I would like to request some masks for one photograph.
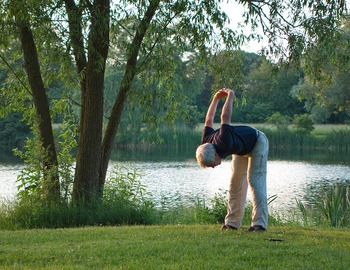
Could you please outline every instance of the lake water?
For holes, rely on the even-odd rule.
[[[146,186],[146,190],[152,194],[153,201],[158,205],[163,201],[183,202],[185,203],[195,201],[198,199],[205,200],[208,205],[210,201],[216,194],[222,195],[228,189],[230,174],[230,159],[223,161],[221,165],[213,169],[212,168],[202,169],[198,166],[194,158],[174,158],[161,161],[157,158],[150,156],[146,159],[129,157],[124,155],[124,160],[131,160],[131,163],[137,167],[142,174],[142,176],[139,180]],[[268,184],[268,196],[277,195],[277,199],[270,205],[275,209],[295,207],[295,199],[303,199],[306,195],[311,196],[313,194],[306,194],[311,186],[339,183],[342,182],[350,183],[350,161],[347,153],[345,157],[335,161],[330,158],[326,159],[320,159],[318,155],[313,158],[304,158],[304,160],[290,160],[280,159],[275,156],[268,163],[267,186]],[[22,164],[4,163],[0,163],[0,197],[7,199],[13,198],[16,193],[16,179],[22,167]],[[251,198],[250,191],[247,199]],[[122,160],[117,162],[126,162]]]

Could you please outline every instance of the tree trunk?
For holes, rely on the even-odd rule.
[[[140,48],[144,37],[149,27],[151,21],[155,13],[159,6],[160,0],[152,0],[143,18],[140,23],[133,40],[129,47],[128,57],[127,61],[126,68],[116,101],[112,109],[107,126],[102,145],[101,156],[101,162],[99,176],[99,183],[100,193],[102,193],[104,185],[110,157],[113,141],[114,140],[121,117],[122,112],[126,98],[127,92],[129,92],[131,88],[137,69],[137,59]]]
[[[128,54],[127,65],[122,83],[108,123],[103,142],[102,141],[103,105],[103,90],[105,65],[107,57],[109,42],[109,0],[96,0],[90,8],[92,12],[92,16],[88,47],[88,62],[81,56],[84,51],[83,36],[81,31],[80,20],[76,19],[81,17],[79,10],[75,5],[73,1],[65,0],[69,20],[69,24],[73,49],[81,82],[81,114],[77,157],[73,190],[73,200],[78,203],[89,203],[96,199],[101,199],[112,146],[113,142],[120,120],[127,93],[131,88],[132,82],[136,73],[137,58],[143,38],[158,7],[160,0],[156,0],[152,1],[143,19],[140,23],[132,43]]]
[[[99,169],[101,161],[102,126],[103,122],[103,95],[105,66],[108,53],[109,39],[109,0],[95,0],[94,5],[90,8],[92,15],[90,33],[88,39],[88,61],[86,65],[85,84],[81,85],[82,101],[78,148],[76,163],[75,176],[73,188],[73,199],[75,203],[82,204],[87,204],[101,198],[99,182]]]
[[[84,110],[86,87],[86,76],[85,72],[87,67],[87,61],[85,53],[83,32],[81,23],[82,19],[81,9],[77,7],[74,1],[65,0],[65,4],[66,10],[68,17],[68,22],[70,37],[76,64],[77,70],[78,75],[80,79],[81,99],[80,121],[84,123]]]
[[[49,204],[57,202],[60,197],[60,189],[57,156],[55,146],[48,99],[45,90],[44,84],[41,75],[37,52],[32,33],[28,23],[22,20],[19,24],[19,27],[24,57],[24,65],[28,78],[32,94],[38,120],[39,133],[43,148],[45,152],[43,156],[43,173],[44,177],[42,186],[45,200]]]

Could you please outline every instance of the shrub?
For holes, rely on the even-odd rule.
[[[290,123],[290,118],[291,117],[287,116],[280,114],[282,113],[276,112],[266,119],[267,123],[273,124],[276,125],[278,131],[279,130],[287,130]]]
[[[304,115],[295,115],[293,121],[293,122],[295,126],[295,132],[299,134],[310,134],[312,130],[314,130],[313,122],[310,117],[306,114],[302,114]]]
[[[3,204],[1,210],[0,224],[1,228],[11,229],[22,228],[47,228],[68,227],[100,225],[150,224],[158,222],[158,217],[157,212],[154,208],[146,190],[139,180],[140,174],[137,168],[131,165],[122,165],[117,164],[114,168],[109,178],[106,183],[105,187],[103,200],[91,202],[93,203],[79,207],[74,205],[69,201],[63,200],[59,203],[49,206],[42,201],[36,193],[31,193],[21,197],[16,201],[9,204]]]

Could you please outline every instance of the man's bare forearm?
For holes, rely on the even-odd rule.
[[[213,100],[211,102],[207,112],[205,122],[205,126],[212,127],[213,127],[214,118],[216,113],[217,106],[219,102],[219,97],[218,99],[216,95],[213,98]]]
[[[227,97],[225,103],[224,103],[221,115],[221,124],[230,124],[231,120],[233,103],[235,96],[233,91],[231,90],[230,89],[227,93]]]

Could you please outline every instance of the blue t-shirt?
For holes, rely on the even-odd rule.
[[[222,124],[220,129],[215,130],[211,127],[205,126],[202,136],[202,144],[207,143],[212,143],[214,146],[218,154],[223,158],[233,154],[238,155],[243,155],[247,154],[251,152],[255,145],[257,140],[258,134],[256,129],[248,126],[233,126],[226,124]]]

